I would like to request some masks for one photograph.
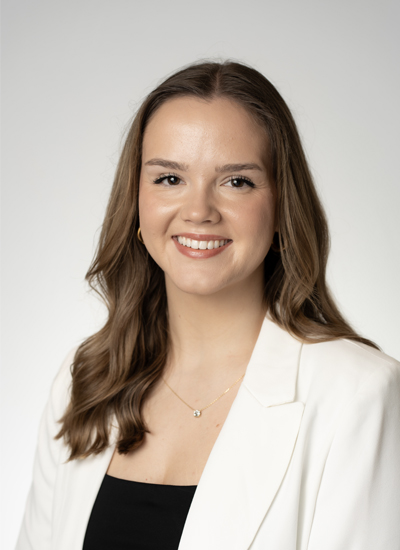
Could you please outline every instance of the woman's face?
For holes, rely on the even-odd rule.
[[[275,187],[268,177],[268,144],[266,134],[254,121],[244,108],[231,100],[218,98],[208,102],[190,97],[171,99],[161,106],[150,120],[144,134],[139,196],[139,211],[142,236],[148,252],[165,273],[167,288],[172,284],[186,293],[202,295],[212,294],[226,288],[250,284],[263,284],[263,261],[269,249],[277,225]]]

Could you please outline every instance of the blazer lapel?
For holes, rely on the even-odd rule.
[[[178,550],[219,550],[224,547],[233,550],[244,550],[249,548],[279,488],[290,462],[300,425],[304,406],[301,402],[294,402],[301,343],[289,335],[266,317],[240,389],[211,453],[196,491],[186,522]]]

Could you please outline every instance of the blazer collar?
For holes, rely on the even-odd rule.
[[[265,317],[262,327],[250,360],[242,383],[259,403],[265,407],[294,402],[299,360],[302,343],[290,335],[272,321],[269,317]]]
[[[300,425],[304,407],[302,403],[294,402],[299,361],[302,344],[276,325],[267,317],[263,324],[242,384],[208,460],[191,505],[178,550],[219,550],[224,547],[233,550],[245,550],[249,548],[281,484],[290,462]]]

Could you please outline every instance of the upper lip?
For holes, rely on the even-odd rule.
[[[220,235],[212,234],[208,234],[186,233],[177,233],[179,234],[174,234],[173,237],[182,237],[189,238],[195,240],[201,241],[222,240],[232,240],[228,238]]]

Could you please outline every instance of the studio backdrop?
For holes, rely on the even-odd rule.
[[[388,0],[290,1],[232,0],[172,1],[106,0],[3,0],[3,289],[2,440],[3,548],[14,547],[31,478],[38,423],[52,381],[65,354],[102,325],[105,310],[87,288],[83,279],[93,256],[125,129],[142,99],[160,80],[180,67],[199,59],[234,59],[252,65],[270,79],[284,97],[295,116],[330,225],[332,245],[328,269],[329,284],[346,317],[359,333],[377,342],[386,353],[400,359],[399,314],[400,233],[398,156],[399,152],[399,4]]]

